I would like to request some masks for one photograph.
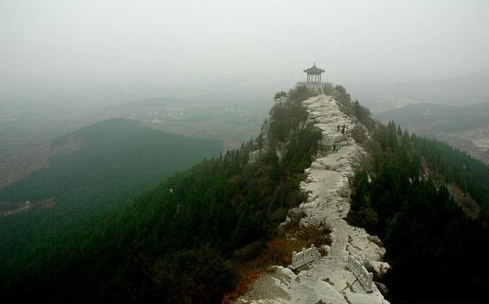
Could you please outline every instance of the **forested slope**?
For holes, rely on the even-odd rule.
[[[113,189],[119,190],[147,180],[161,179],[165,176],[173,174],[190,164],[194,164],[205,157],[211,157],[218,154],[221,148],[221,143],[217,141],[193,138],[156,131],[141,125],[135,121],[124,119],[112,119],[95,124],[54,140],[52,144],[53,149],[69,145],[80,146],[69,151],[50,157],[48,167],[34,172],[21,180],[0,191],[0,200],[23,203],[28,200],[32,202],[52,197],[57,200],[68,199],[72,202],[89,199],[85,196],[91,195],[90,200],[105,196]]]
[[[487,210],[488,176],[489,168],[465,153],[439,142],[417,137],[404,132],[392,122],[376,129],[372,140],[366,143],[371,159],[356,175],[352,183],[352,196],[351,209],[348,218],[351,223],[364,227],[371,233],[380,236],[387,250],[386,260],[392,267],[383,281],[389,289],[388,297],[393,301],[412,299],[422,300],[459,299],[483,299],[489,285],[488,268],[486,263],[478,263],[488,255],[489,231],[487,227],[487,214],[484,210],[478,219],[473,220],[467,217],[457,205],[445,185],[437,187],[431,175],[432,171],[443,174],[448,182],[454,182]]]
[[[34,172],[23,179],[0,191],[0,198],[15,203],[31,202],[31,208],[16,214],[0,215],[0,267],[10,268],[13,273],[7,272],[2,283],[15,281],[15,276],[21,276],[24,268],[34,269],[42,264],[50,265],[55,269],[86,241],[90,231],[98,226],[107,213],[123,209],[139,194],[154,187],[171,175],[186,169],[208,157],[219,155],[223,144],[219,141],[194,138],[166,133],[145,127],[135,121],[124,119],[111,119],[87,127],[59,138],[52,143],[54,152],[61,149],[62,153],[55,154],[50,158],[48,167]],[[48,264],[55,261],[56,265]]]
[[[204,162],[188,171],[176,175],[163,184],[138,198],[122,212],[116,212],[106,218],[103,222],[82,233],[73,246],[60,245],[58,250],[39,254],[26,264],[24,260],[10,260],[1,264],[0,293],[7,298],[35,301],[84,303],[89,302],[119,302],[216,303],[220,301],[224,293],[232,290],[241,276],[235,267],[257,259],[279,223],[284,220],[289,207],[298,205],[302,201],[299,185],[303,172],[315,154],[320,134],[311,126],[304,123],[307,115],[300,102],[312,95],[304,86],[289,92],[287,100],[272,109],[270,120],[263,132],[256,140],[244,144],[242,148]],[[260,157],[254,162],[249,162],[249,152],[261,150]],[[280,161],[275,150],[285,147]]]

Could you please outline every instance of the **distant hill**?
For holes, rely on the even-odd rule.
[[[159,97],[96,107],[80,107],[70,103],[69,105],[56,103],[56,107],[44,105],[47,101],[25,105],[21,103],[12,103],[1,108],[0,112],[0,188],[2,188],[2,169],[11,165],[12,158],[19,154],[29,154],[29,150],[34,149],[64,134],[101,121],[118,117],[138,121],[155,129],[170,133],[194,137],[221,140],[224,144],[224,150],[239,148],[241,143],[253,137],[258,133],[262,121],[265,117],[271,102],[258,102],[235,95],[230,95],[224,100],[211,100],[209,96],[205,102],[198,98],[187,100],[168,97]]]
[[[51,156],[45,160],[40,160],[43,168],[33,172],[10,185],[0,190],[0,260],[18,255],[28,243],[33,246],[38,242],[46,246],[60,239],[76,239],[73,227],[78,227],[79,231],[83,231],[96,223],[108,213],[119,210],[148,188],[152,188],[165,181],[168,176],[187,169],[206,158],[218,155],[222,149],[222,142],[215,140],[201,139],[167,133],[152,129],[132,120],[124,119],[109,119],[55,139],[44,152]]]
[[[48,167],[34,172],[19,181],[0,191],[0,200],[16,203],[35,202],[50,198],[57,200],[67,201],[91,199],[91,201],[106,197],[106,188],[112,192],[118,189],[127,189],[135,185],[142,185],[155,179],[161,180],[200,161],[204,158],[217,155],[221,150],[222,144],[216,140],[200,139],[166,133],[146,127],[135,121],[124,119],[110,119],[84,128],[53,140],[51,147],[54,155],[50,157]]]
[[[462,106],[451,106],[429,103],[418,103],[412,104],[399,108],[379,113],[375,115],[378,119],[385,123],[392,120],[411,131],[447,142],[454,146],[462,149],[486,162],[489,162],[489,102]]]
[[[187,136],[223,140],[225,150],[239,148],[242,142],[247,141],[258,133],[262,121],[266,116],[269,103],[258,104],[250,102],[239,102],[240,98],[235,100],[231,95],[227,101],[199,102],[195,101],[191,102],[164,98],[154,98],[137,101],[110,107],[102,110],[94,111],[91,115],[101,119],[115,116],[136,120],[156,129]]]

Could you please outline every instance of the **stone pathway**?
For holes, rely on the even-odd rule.
[[[235,303],[261,303],[265,304],[294,303],[315,304],[321,301],[325,303],[337,304],[388,303],[376,287],[372,293],[365,293],[353,273],[345,268],[348,254],[352,253],[358,259],[368,262],[377,267],[389,267],[386,263],[381,262],[385,249],[377,245],[374,238],[368,235],[364,229],[351,226],[344,220],[349,210],[349,179],[354,173],[354,166],[365,152],[355,141],[347,136],[355,126],[355,122],[341,111],[333,97],[322,95],[309,98],[303,102],[309,113],[309,120],[322,131],[321,147],[325,154],[316,159],[306,171],[307,177],[300,187],[308,196],[307,202],[298,207],[307,215],[300,222],[305,225],[316,225],[323,222],[332,228],[332,242],[330,254],[313,263],[311,267],[296,274],[287,268],[276,266],[276,272],[261,275],[246,294],[239,298]],[[340,144],[340,149],[336,152],[331,152],[333,144]],[[337,125],[345,126],[345,134],[338,132]]]

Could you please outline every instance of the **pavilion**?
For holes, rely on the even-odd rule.
[[[307,75],[307,83],[311,83],[320,84],[321,82],[321,74],[325,71],[317,67],[316,68],[315,62],[314,65],[312,67],[305,70],[304,71]]]

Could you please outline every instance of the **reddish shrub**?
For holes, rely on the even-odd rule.
[[[260,274],[260,270],[257,268],[253,268],[247,272],[242,275],[238,284],[235,289],[231,292],[224,295],[221,304],[229,304],[247,291],[252,283],[257,279]]]

